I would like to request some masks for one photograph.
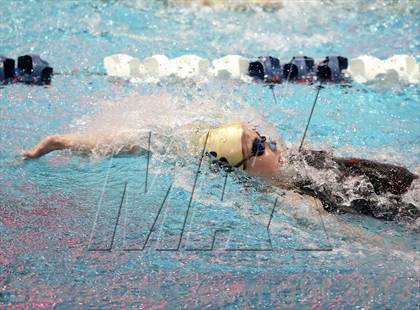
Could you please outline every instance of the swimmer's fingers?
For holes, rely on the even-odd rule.
[[[34,158],[33,156],[33,152],[30,150],[22,150],[20,153],[22,159],[25,160],[29,159]]]

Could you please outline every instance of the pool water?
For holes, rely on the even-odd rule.
[[[277,105],[269,88],[237,81],[165,81],[155,84],[134,84],[104,76],[103,57],[116,53],[125,53],[142,59],[153,54],[164,54],[171,58],[187,54],[195,54],[212,60],[229,54],[238,54],[252,59],[267,54],[279,57],[283,63],[299,53],[317,58],[336,53],[350,58],[369,53],[383,59],[399,53],[413,55],[419,60],[419,7],[415,1],[325,1],[287,2],[281,10],[265,11],[255,7],[246,11],[206,8],[156,1],[6,1],[2,6],[0,53],[14,58],[27,53],[38,53],[54,67],[55,75],[50,86],[40,87],[17,84],[0,87],[0,306],[16,305],[45,308],[67,308],[85,305],[110,308],[137,307],[148,309],[203,308],[219,309],[276,308],[377,308],[381,305],[391,308],[414,309],[418,304],[419,255],[418,223],[393,223],[362,216],[325,214],[314,208],[314,202],[287,191],[268,188],[260,181],[238,174],[215,173],[199,158],[183,163],[153,156],[86,157],[63,152],[55,152],[37,160],[22,162],[20,151],[30,148],[46,135],[77,131],[95,120],[98,115],[133,93],[144,95],[166,95],[181,99],[186,111],[210,112],[209,108],[229,114],[245,106],[248,120],[268,119],[289,145],[299,144],[316,92],[314,86],[289,84],[276,86]],[[308,147],[331,150],[340,155],[370,158],[403,165],[419,174],[420,153],[419,148],[420,130],[419,87],[415,85],[353,84],[352,88],[330,85],[322,89],[306,140]],[[417,200],[420,192],[418,186],[409,193]],[[122,125],[130,120],[122,118],[117,122]]]

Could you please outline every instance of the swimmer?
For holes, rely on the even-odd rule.
[[[303,150],[302,152],[292,152],[270,138],[262,135],[243,121],[208,129],[190,132],[188,152],[198,157],[203,148],[211,163],[229,169],[242,169],[250,175],[262,177],[271,184],[312,196],[319,199],[327,211],[340,212],[360,213],[388,220],[403,218],[417,219],[420,215],[419,209],[413,204],[402,201],[402,195],[408,191],[412,182],[419,177],[403,167],[369,160],[354,158],[338,158],[324,151]],[[55,135],[47,137],[32,149],[22,153],[25,159],[36,158],[56,150],[63,150],[67,149],[84,154],[92,152],[100,145],[119,145],[117,149],[108,148],[110,154],[135,153],[145,149],[144,145],[136,144],[133,139],[125,140],[124,134],[113,134],[109,135],[101,134],[89,135]]]

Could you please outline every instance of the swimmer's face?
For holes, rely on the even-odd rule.
[[[263,154],[259,156],[253,156],[249,158],[252,155],[252,146],[255,138],[260,138],[256,131],[247,125],[243,123],[242,148],[244,158],[248,158],[244,163],[244,169],[250,174],[256,176],[272,176],[276,174],[280,167],[281,163],[281,153],[277,145],[276,141],[272,141],[272,147],[270,148],[268,141],[264,142],[265,149]]]

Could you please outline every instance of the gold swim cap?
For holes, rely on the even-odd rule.
[[[239,163],[243,160],[242,145],[242,138],[243,130],[241,122],[234,123],[228,124],[215,128],[209,130],[208,133],[207,144],[206,141],[207,133],[203,135],[200,139],[200,146],[203,147],[206,142],[206,151],[215,157],[215,159],[219,160],[224,157],[232,167],[233,167]]]

